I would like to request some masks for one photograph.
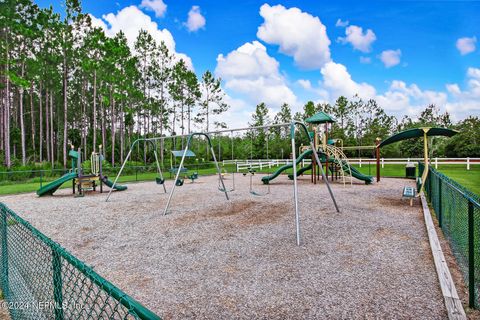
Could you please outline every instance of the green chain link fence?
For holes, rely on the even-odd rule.
[[[21,218],[4,204],[0,202],[0,264],[0,285],[5,303],[9,310],[12,319],[159,319],[159,317],[99,275],[89,267],[68,252],[58,244],[47,237]]]
[[[473,308],[480,308],[480,209],[480,198],[455,181],[441,173],[430,167],[428,176],[425,186],[425,191],[428,199],[436,215],[439,225],[449,242],[469,289],[469,306]],[[419,164],[420,176],[424,168],[423,164]]]

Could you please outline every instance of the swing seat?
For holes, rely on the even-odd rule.
[[[160,185],[164,184],[165,180],[166,179],[162,179],[159,177],[154,178],[156,179],[156,183]]]
[[[182,179],[177,179],[175,183],[175,185],[180,187],[181,186],[184,184],[184,180]]]
[[[198,174],[199,173],[195,172],[194,173],[188,176],[188,178],[192,180],[192,184],[196,178],[197,180],[198,178]]]

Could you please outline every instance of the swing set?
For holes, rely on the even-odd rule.
[[[315,150],[313,140],[309,133],[306,125],[302,122],[297,121],[293,121],[289,123],[278,124],[263,126],[234,129],[221,130],[207,133],[192,133],[187,136],[185,135],[176,136],[138,139],[133,142],[129,151],[113,184],[112,189],[116,184],[124,168],[126,163],[130,157],[133,149],[139,142],[145,141],[153,144],[156,165],[159,176],[158,183],[162,185],[166,194],[165,181],[160,166],[154,142],[158,140],[168,139],[180,137],[187,137],[187,142],[183,152],[181,160],[175,174],[174,183],[168,197],[163,215],[167,214],[175,191],[177,186],[183,185],[183,181],[178,180],[193,137],[198,136],[203,136],[207,140],[208,146],[213,158],[218,176],[219,181],[218,190],[225,194],[227,202],[229,198],[228,192],[234,191],[235,187],[234,178],[232,188],[227,189],[223,178],[222,171],[219,166],[209,134],[218,134],[222,132],[232,132],[232,148],[233,146],[233,131],[240,131],[269,128],[274,127],[290,127],[291,147],[292,158],[296,160],[296,153],[295,134],[297,126],[308,137],[311,148]],[[297,167],[293,164],[293,197],[295,213],[296,237],[297,246],[301,244],[300,225],[300,217],[298,197]],[[340,212],[336,201],[329,183],[325,176],[325,173],[317,152],[313,152],[314,158],[318,166],[335,208],[337,212]],[[252,179],[255,174],[255,170],[250,169],[248,173],[250,174],[250,193],[257,196],[264,196],[270,193],[269,185],[266,193],[260,193],[253,190],[253,184]],[[106,201],[108,201],[111,194],[111,190],[107,197]]]

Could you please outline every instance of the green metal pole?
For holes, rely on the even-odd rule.
[[[2,221],[1,219],[2,238],[2,290],[5,297],[6,299],[9,295],[9,291],[8,258],[8,249],[7,240],[8,242],[7,233],[7,212],[2,210]]]
[[[442,228],[442,180],[439,176],[438,178],[438,217],[439,227]]]
[[[469,285],[469,307],[474,309],[475,305],[475,263],[474,259],[475,255],[474,238],[474,207],[472,201],[469,200],[468,205],[468,254],[469,258],[468,262],[469,266],[468,268],[469,276],[468,287]]]
[[[61,257],[57,250],[52,247],[52,256],[53,278],[53,291],[55,307],[55,320],[64,320],[63,305],[63,298],[62,289],[63,285],[62,280]]]

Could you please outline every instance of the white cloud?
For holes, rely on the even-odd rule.
[[[320,70],[323,77],[323,80],[321,84],[329,93],[329,98],[333,101],[341,95],[351,98],[356,95],[364,99],[374,98],[376,91],[374,87],[364,82],[358,83],[354,81],[344,65],[333,62],[329,62]]]
[[[184,24],[190,32],[194,32],[205,27],[206,23],[206,21],[205,17],[201,14],[200,7],[198,6],[192,6],[189,12],[188,13],[188,20]]]
[[[156,17],[163,17],[165,14],[167,9],[167,5],[162,1],[164,0],[142,0],[141,5],[140,3],[140,8],[144,8],[147,10],[153,11],[154,12]]]
[[[349,25],[349,21],[348,20],[342,21],[341,19],[337,19],[335,26],[338,27],[345,27]]]
[[[363,31],[362,27],[352,25],[347,27],[345,31],[346,37],[338,37],[338,41],[345,44],[350,43],[353,47],[353,48],[362,52],[371,52],[371,44],[376,40],[376,36],[372,30],[370,29],[364,32]]]
[[[360,63],[365,64],[370,64],[371,62],[371,58],[369,57],[360,56]]]
[[[221,77],[225,82],[225,88],[241,94],[245,95],[252,104],[263,102],[272,107],[278,107],[283,103],[296,104],[296,97],[290,88],[287,86],[286,81],[279,71],[279,64],[277,60],[269,56],[264,45],[257,41],[253,41],[245,44],[225,56],[221,54],[217,56],[217,66],[215,72],[216,76]]]
[[[326,29],[318,17],[315,17],[296,8],[287,9],[281,5],[272,6],[265,4],[260,7],[260,14],[264,19],[263,24],[258,28],[257,37],[269,44],[279,45],[279,52],[293,57],[295,62],[299,67],[307,69],[315,69],[320,68],[326,63],[330,61],[330,51],[329,46],[331,42],[327,36]]]
[[[476,49],[476,45],[477,39],[475,36],[470,38],[468,37],[459,38],[456,42],[456,46],[459,51],[461,55],[465,55],[475,51]]]
[[[298,81],[297,79],[297,82],[302,88],[306,90],[310,90],[312,89],[312,85],[310,81],[310,80],[303,79],[299,79]]]
[[[140,30],[145,30],[150,33],[157,43],[163,41],[169,50],[174,53],[176,58],[185,60],[187,66],[191,69],[193,69],[193,65],[190,57],[185,54],[176,52],[175,49],[176,44],[172,35],[168,29],[159,29],[158,24],[152,20],[149,16],[144,13],[136,6],[130,6],[124,8],[117,12],[117,14],[111,13],[102,16],[102,20],[91,15],[92,23],[96,26],[103,28],[106,35],[112,37],[120,31],[123,31],[127,39],[129,46],[133,50],[135,41]]]
[[[448,97],[446,93],[432,90],[422,90],[415,84],[408,85],[404,82],[399,80],[392,81],[388,90],[381,95],[377,95],[376,99],[379,105],[387,111],[388,113],[400,116],[407,114],[411,116],[416,115],[428,105],[433,104],[441,108],[444,108],[447,102]]]
[[[456,118],[464,118],[469,115],[480,115],[480,69],[470,67],[467,71],[467,88],[462,91],[458,84],[447,84],[446,87],[452,98],[446,105],[446,110],[458,117]]]
[[[384,64],[386,68],[389,68],[399,64],[400,63],[401,55],[401,51],[402,50],[399,49],[395,50],[387,50],[383,51],[380,55],[380,59]]]

